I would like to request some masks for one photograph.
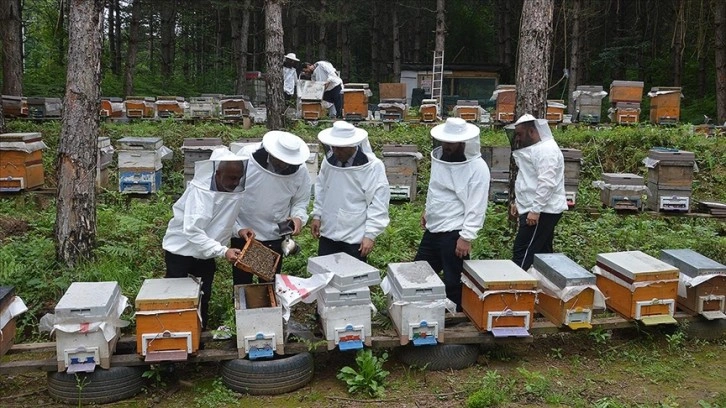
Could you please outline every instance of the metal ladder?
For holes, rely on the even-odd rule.
[[[433,63],[432,72],[433,72],[431,90],[431,99],[435,99],[439,108],[439,112],[443,112],[442,99],[443,72],[444,70],[444,50],[440,51],[434,51]]]

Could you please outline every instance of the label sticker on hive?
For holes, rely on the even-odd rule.
[[[274,251],[268,248],[255,239],[252,239],[247,241],[240,254],[235,261],[233,265],[238,268],[250,273],[254,274],[266,281],[271,281],[274,279],[277,266],[280,259],[280,255]]]

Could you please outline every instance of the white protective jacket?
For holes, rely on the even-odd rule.
[[[329,91],[339,85],[342,85],[342,79],[338,75],[335,69],[331,63],[326,61],[319,61],[315,64],[315,68],[312,73],[311,78],[313,81],[326,82],[327,84],[324,91]]]
[[[524,214],[530,212],[559,214],[566,210],[567,206],[564,183],[564,160],[562,152],[554,139],[547,138],[533,145],[512,151],[512,154],[519,169],[515,185],[516,205],[519,214]]]
[[[195,175],[183,194],[173,206],[173,217],[170,221],[162,243],[163,249],[177,255],[190,256],[199,259],[209,259],[223,256],[229,248],[221,243],[226,243],[235,232],[234,227],[235,219],[239,211],[242,193],[244,189],[244,177],[237,188],[232,192],[212,191],[211,187],[215,172],[221,161],[242,161],[241,157],[231,153],[226,147],[214,150],[209,160],[197,161],[195,165]]]
[[[284,93],[288,95],[293,95],[295,91],[297,76],[297,71],[293,68],[283,67],[283,77],[284,81],[283,86]]]
[[[434,149],[431,154],[431,171],[426,203],[426,229],[433,233],[460,230],[460,237],[470,242],[475,239],[484,222],[487,207],[490,182],[490,172],[486,163],[481,157],[479,139],[479,135],[465,142],[465,162],[448,162],[440,160],[442,153],[441,146]]]
[[[306,167],[302,164],[295,173],[288,175],[276,174],[266,169],[266,163],[260,164],[251,155],[261,147],[261,143],[246,146],[240,154],[250,157],[247,169],[246,184],[246,190],[243,194],[242,202],[235,225],[235,231],[244,228],[251,228],[259,241],[269,241],[283,238],[279,234],[278,223],[294,217],[300,218],[304,226],[308,219],[307,208],[310,199],[311,183],[310,177]]]
[[[388,210],[390,198],[390,188],[385,172],[384,164],[372,153],[365,153],[369,161],[363,165],[343,168],[331,165],[327,160],[323,160],[315,185],[315,196],[312,217],[321,220],[320,232],[322,236],[335,241],[340,241],[352,244],[359,244],[364,237],[374,240],[386,228],[390,221]]]

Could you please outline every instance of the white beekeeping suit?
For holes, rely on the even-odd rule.
[[[245,177],[243,176],[230,192],[218,191],[214,175],[228,166],[247,166],[247,159],[233,154],[226,147],[214,150],[209,160],[197,161],[195,165],[195,174],[184,193],[173,206],[173,217],[170,221],[162,245],[164,249],[176,255],[189,256],[199,259],[208,259],[224,256],[229,247],[222,244],[227,242],[234,233],[234,226],[241,202],[242,192],[245,187]]]
[[[295,92],[296,83],[297,79],[297,72],[294,66],[283,66],[283,90],[285,94],[292,96]],[[299,60],[294,53],[288,53],[283,57],[287,60],[294,61],[296,64]]]
[[[468,241],[474,240],[483,225],[488,202],[490,175],[489,168],[481,157],[480,149],[479,130],[475,125],[469,124],[459,118],[449,118],[445,123],[432,129],[431,134],[437,140],[450,143],[465,142],[464,161],[442,161],[442,146],[435,148],[431,153],[431,171],[426,203],[426,229],[434,233],[460,230],[459,236]]]

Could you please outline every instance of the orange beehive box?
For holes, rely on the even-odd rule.
[[[124,103],[127,118],[153,118],[156,112],[153,97],[146,97],[128,96]]]
[[[498,85],[496,91],[496,97],[495,120],[500,122],[507,123],[514,121],[514,113],[516,101],[516,85]]]
[[[610,89],[609,98],[611,103],[626,102],[641,103],[644,84],[642,81],[628,81],[616,80],[612,82]]]
[[[529,336],[528,331],[533,321],[535,298],[535,293],[537,286],[537,280],[509,260],[465,260],[464,265],[464,270],[462,274],[462,309],[478,329],[484,331],[489,331],[496,337],[514,336],[518,337]]]
[[[606,297],[606,306],[628,319],[641,320],[645,325],[665,324],[675,324],[674,314],[678,287],[679,270],[675,267],[650,256],[640,251],[627,251],[614,253],[598,254],[596,263],[597,285]]]
[[[44,185],[44,170],[42,160],[42,151],[45,147],[40,133],[7,133],[0,135],[0,191],[17,191],[30,189]]]
[[[454,109],[456,116],[465,120],[469,122],[475,122],[479,120],[480,109],[478,104],[474,105],[465,105],[457,104]],[[476,103],[476,101],[473,102]]]
[[[656,124],[674,124],[679,121],[680,113],[681,87],[653,87],[647,95],[651,97],[650,112],[650,122]]]
[[[146,279],[140,289],[135,301],[136,312],[137,352],[144,357],[146,361],[179,361],[186,360],[188,355],[196,353],[199,348],[201,333],[201,322],[199,311],[200,286],[193,278],[168,278],[166,279]]]
[[[680,281],[677,300],[679,308],[693,315],[700,315],[709,320],[726,319],[726,266],[690,249],[669,249],[661,250],[660,259],[680,269]]]
[[[343,116],[345,120],[363,120],[367,118],[368,114],[368,105],[369,85],[360,83],[345,84],[343,99]]]
[[[184,97],[170,96],[157,96],[156,106],[157,110],[159,116],[164,118],[169,117],[183,117],[184,111],[182,104],[184,101]]]
[[[317,120],[321,118],[323,111],[322,106],[320,101],[302,101],[301,104],[302,117],[306,120]]]
[[[420,108],[420,114],[422,122],[431,122],[436,121],[438,117],[438,113],[437,100],[435,99],[423,99]]]
[[[547,100],[546,107],[546,119],[549,123],[553,123],[553,124],[562,122],[564,113],[566,107],[563,100]]]

